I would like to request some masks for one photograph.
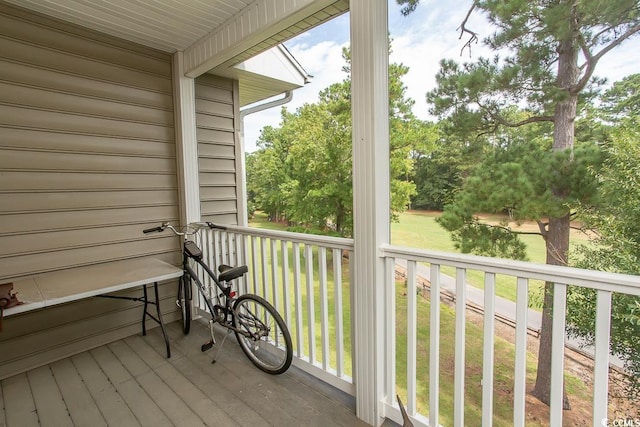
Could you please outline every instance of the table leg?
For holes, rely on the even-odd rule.
[[[154,288],[156,304],[156,309],[158,322],[160,325],[162,331],[166,346],[167,354],[167,358],[171,357],[169,340],[162,318],[160,308],[158,290],[158,285],[156,281],[154,284]]]
[[[146,284],[142,286],[143,288],[143,295],[144,307],[142,317],[142,335],[145,336],[146,334],[146,317],[148,313],[148,299],[147,290],[147,286]]]
[[[154,281],[154,289],[155,301],[149,301],[147,289],[147,285],[143,285],[143,297],[139,298],[107,295],[97,295],[97,297],[116,299],[123,299],[133,301],[142,301],[144,304],[144,308],[142,316],[142,335],[146,335],[146,318],[149,317],[160,325],[166,345],[167,354],[167,358],[171,357],[169,338],[163,322],[160,307],[158,288],[158,283]],[[156,306],[156,315],[149,312],[148,308],[149,304]]]

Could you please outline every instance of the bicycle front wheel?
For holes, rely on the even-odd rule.
[[[185,335],[190,332],[191,316],[191,278],[188,274],[184,274],[180,279],[179,283],[178,294],[176,303],[180,309],[181,315],[182,325],[183,331]]]
[[[247,294],[238,298],[234,305],[233,325],[238,329],[235,333],[242,350],[255,366],[267,373],[275,375],[285,372],[291,365],[293,354],[292,340],[285,322],[273,306],[268,302],[257,295]]]

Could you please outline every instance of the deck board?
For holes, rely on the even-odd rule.
[[[108,377],[118,392],[127,403],[134,414],[138,422],[144,427],[164,427],[173,425],[163,412],[124,367],[107,346],[103,346],[91,351],[91,354]]]
[[[106,426],[107,424],[72,362],[69,357],[53,363],[49,365],[53,373],[74,425]],[[8,422],[8,427],[12,425]]]
[[[4,401],[4,405],[6,413],[7,426],[18,425],[27,427],[34,426],[38,426],[39,422],[28,379],[26,374],[20,374],[3,381]]]
[[[121,360],[124,366],[132,372],[139,372],[134,375],[139,384],[151,398],[163,411],[173,425],[180,426],[193,426],[204,425],[204,423],[188,406],[180,397],[176,395],[166,383],[162,379],[129,345],[126,341],[122,341],[126,348],[118,348],[118,353],[115,353],[120,357],[124,351],[127,357]]]
[[[73,426],[73,424],[63,400],[62,396],[51,370],[47,365],[28,372],[27,374],[40,423],[43,426],[60,427]]]
[[[189,359],[198,366],[207,377],[208,381],[217,382],[223,385],[227,393],[239,401],[247,408],[260,415],[261,419],[261,425],[286,426],[293,426],[300,425],[300,422],[290,415],[287,411],[273,404],[268,397],[256,387],[263,382],[263,373],[248,362],[241,353],[235,342],[227,342],[216,363],[212,365],[213,352],[202,353],[197,345],[191,351],[187,350]],[[180,343],[180,336],[172,341]],[[241,367],[237,368],[236,360],[240,361]],[[201,342],[206,341],[206,336],[202,336]],[[231,358],[231,350],[236,350]],[[251,375],[242,375],[247,372]]]
[[[133,336],[4,380],[0,382],[0,426],[50,425],[181,426],[213,425],[218,426],[366,426],[354,414],[352,398],[295,368],[282,375],[271,376],[255,368],[243,354],[232,335],[228,338],[215,364],[211,363],[216,348],[205,353],[200,352],[200,345],[208,339],[206,327],[195,323],[189,336],[182,335],[178,322],[167,325],[173,353],[170,359],[165,358],[164,340],[158,329],[151,330],[147,336]]]
[[[108,378],[100,368],[89,352],[84,352],[71,358],[73,363],[108,425],[136,425],[137,421],[127,404],[119,394]]]
[[[126,341],[135,352],[148,363],[153,364],[156,373],[172,390],[176,395],[180,397],[199,418],[207,425],[227,425],[231,426],[238,425],[235,421],[218,406],[216,402],[212,400],[189,380],[182,375],[170,362],[154,350],[147,342],[140,337],[130,337]],[[175,353],[171,358],[176,359],[184,357]]]

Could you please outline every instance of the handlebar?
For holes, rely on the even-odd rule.
[[[220,225],[209,222],[205,222],[206,226],[207,226],[211,229],[227,230],[227,227],[223,225]],[[203,224],[201,223],[195,223],[198,224]]]
[[[145,229],[144,228],[143,233],[146,234],[153,232],[161,232],[165,229],[162,227],[152,227],[154,228]]]
[[[173,226],[168,222],[163,222],[161,226],[144,229],[142,233],[147,234],[154,232],[162,232],[166,229],[170,229],[175,235],[182,236],[190,236],[196,234],[203,228],[224,230],[228,229],[225,226],[216,224],[209,222],[194,222],[189,224],[181,229],[185,231],[180,231]]]

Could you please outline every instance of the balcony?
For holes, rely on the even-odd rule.
[[[0,420],[9,426],[48,423],[55,425],[92,424],[129,425],[230,424],[276,425],[367,425],[355,416],[354,363],[351,336],[359,332],[353,330],[351,272],[352,240],[231,226],[227,231],[209,231],[199,237],[209,263],[249,264],[251,272],[239,283],[240,291],[260,294],[276,304],[290,327],[294,345],[294,367],[283,376],[269,376],[252,367],[232,338],[224,345],[216,364],[211,364],[212,352],[200,353],[200,344],[208,340],[207,328],[195,326],[190,335],[184,337],[177,322],[168,326],[174,356],[166,360],[163,337],[156,328],[146,337],[132,336],[1,381]],[[556,308],[564,314],[564,295],[568,284],[599,289],[598,327],[593,371],[592,418],[594,425],[607,416],[609,370],[608,331],[611,292],[640,295],[639,278],[627,276],[462,255],[387,246],[379,248],[386,265],[384,385],[385,395],[381,402],[388,425],[404,422],[396,397],[399,393],[414,426],[438,425],[442,419],[454,419],[454,425],[488,425],[504,423],[503,413],[494,415],[495,401],[505,404],[504,395],[495,393],[498,389],[511,391],[508,425],[524,425],[534,421],[528,416],[527,399],[527,313],[528,283],[533,280],[548,280],[556,283]],[[513,361],[512,384],[504,384],[505,372],[494,372],[496,354],[494,288],[496,275],[513,276],[518,290]],[[465,358],[470,336],[467,330],[468,309],[465,304],[465,276],[470,271],[482,271],[485,278],[485,301],[482,338],[482,361]],[[440,280],[444,268],[455,269],[456,290],[455,307],[454,367],[443,366],[442,331],[442,304]],[[542,425],[561,425],[574,422],[563,418],[561,390],[565,357],[563,315],[554,316],[555,339],[553,350],[552,402],[548,419],[536,420]],[[472,419],[465,410],[469,387],[481,388],[482,419]],[[431,273],[428,309],[417,288],[419,264],[428,265]],[[394,276],[398,259],[406,262],[406,286]],[[426,340],[416,332],[426,322],[432,332]],[[481,367],[480,378],[464,372],[470,364]],[[443,395],[451,392],[452,407],[444,409],[441,404]],[[428,379],[418,375],[418,365],[427,363]],[[197,300],[197,316],[208,316]],[[454,387],[442,387],[449,380]]]
[[[384,360],[384,398],[380,401],[387,419],[402,424],[403,418],[395,395],[400,395],[413,424],[417,426],[438,425],[443,419],[453,420],[454,425],[528,424],[534,421],[527,408],[527,392],[532,384],[527,382],[528,332],[527,326],[529,287],[531,280],[555,282],[555,302],[551,405],[545,419],[536,421],[542,425],[561,425],[576,422],[571,414],[563,415],[562,402],[563,374],[565,370],[565,304],[567,285],[598,289],[598,316],[592,373],[593,387],[588,387],[592,403],[590,416],[596,426],[607,416],[609,373],[609,339],[611,296],[614,292],[640,296],[640,279],[636,277],[512,261],[383,245],[379,252],[385,263]],[[350,285],[353,249],[353,240],[230,226],[227,231],[211,231],[200,238],[210,263],[247,263],[250,267],[250,274],[241,285],[242,290],[257,293],[272,301],[283,314],[291,330],[294,343],[295,366],[349,394],[354,394],[354,365],[357,361],[352,352],[350,338],[359,332],[352,330],[353,289]],[[497,276],[511,277],[517,290],[514,349],[511,358],[512,373],[496,372],[496,357],[504,358],[505,343],[496,344],[495,280]],[[467,332],[466,276],[470,271],[481,272],[484,278],[484,308],[482,316],[482,336],[474,336]],[[441,286],[444,270],[455,276],[456,290],[454,301],[455,325],[453,330],[443,330]],[[453,367],[443,365],[443,333],[454,333]],[[470,398],[469,388],[480,389],[480,419],[474,419],[464,403]],[[427,298],[420,297],[418,265],[428,265],[430,276]],[[471,360],[465,354],[473,339],[481,342],[481,360]],[[401,259],[406,267],[406,284],[396,279],[396,264]],[[431,332],[427,338],[418,335],[418,329],[427,324]],[[453,404],[445,409],[441,403],[446,392]],[[498,403],[502,407],[508,404],[507,417],[502,409],[494,414]],[[454,387],[442,387],[445,381],[450,382]],[[504,377],[514,379],[508,384],[504,384]],[[476,372],[465,371],[472,365]]]
[[[527,289],[533,279],[556,282],[554,328],[552,406],[540,424],[560,425],[569,418],[561,410],[561,389],[564,367],[564,297],[568,285],[599,290],[598,326],[589,420],[597,426],[607,414],[609,318],[612,292],[640,295],[640,278],[388,246],[388,120],[388,34],[386,2],[365,0],[291,0],[275,11],[272,0],[200,2],[202,13],[168,8],[148,14],[159,2],[146,1],[124,13],[118,5],[82,1],[82,8],[70,7],[63,1],[0,0],[1,37],[0,146],[0,216],[0,284],[37,274],[134,258],[157,258],[179,266],[180,246],[172,236],[143,239],[139,231],[167,220],[182,224],[202,220],[231,224],[246,224],[242,130],[241,87],[255,81],[231,66],[349,9],[352,28],[354,240],[330,238],[236,227],[202,236],[201,243],[211,263],[248,263],[251,273],[240,289],[265,296],[277,306],[290,326],[295,346],[295,369],[281,377],[265,377],[248,365],[230,342],[216,365],[199,352],[199,335],[183,337],[174,323],[169,327],[176,354],[168,361],[159,357],[157,331],[145,339],[130,337],[139,331],[139,306],[89,300],[6,319],[0,341],[1,408],[0,425],[62,424],[75,416],[71,406],[92,393],[89,423],[128,424],[109,420],[125,395],[150,417],[159,406],[170,423],[212,416],[211,403],[228,405],[253,423],[299,424],[302,419],[325,426],[327,417],[351,426],[363,421],[372,425],[403,421],[395,393],[399,394],[414,425],[522,425],[529,422],[527,388]],[[497,276],[509,276],[518,290],[511,383],[505,386],[497,367],[494,308],[494,281]],[[473,334],[467,323],[465,275],[478,271],[484,279],[486,291],[477,375],[467,375]],[[451,330],[443,330],[445,306],[439,295],[445,273],[454,276],[456,291]],[[159,290],[166,322],[176,320],[175,282],[167,282]],[[416,296],[423,266],[430,271],[427,298]],[[508,416],[499,412],[497,386],[506,387]],[[471,414],[471,388],[479,392],[481,410]],[[407,265],[406,284],[394,276],[398,261]],[[216,389],[221,380],[232,389],[233,400]],[[188,408],[181,404],[183,395],[206,407]],[[445,360],[445,338],[450,339],[452,360]],[[333,399],[306,399],[329,391]],[[63,388],[80,386],[66,399]],[[424,327],[437,333],[417,336]],[[265,79],[253,93],[264,93]],[[77,376],[85,366],[87,378]]]
[[[244,356],[236,343],[229,340],[219,354],[218,363],[211,364],[212,354],[200,352],[200,345],[209,339],[206,328],[194,328],[190,335],[184,336],[176,322],[169,325],[173,354],[170,359],[165,359],[163,335],[156,329],[146,336],[132,336],[18,375],[0,382],[0,425],[15,426],[50,425],[57,426],[86,425],[140,426],[250,425],[254,426],[273,425],[283,426],[318,425],[366,426],[353,412],[354,398],[327,386],[297,369],[292,369],[282,376],[270,376],[254,368]]]

